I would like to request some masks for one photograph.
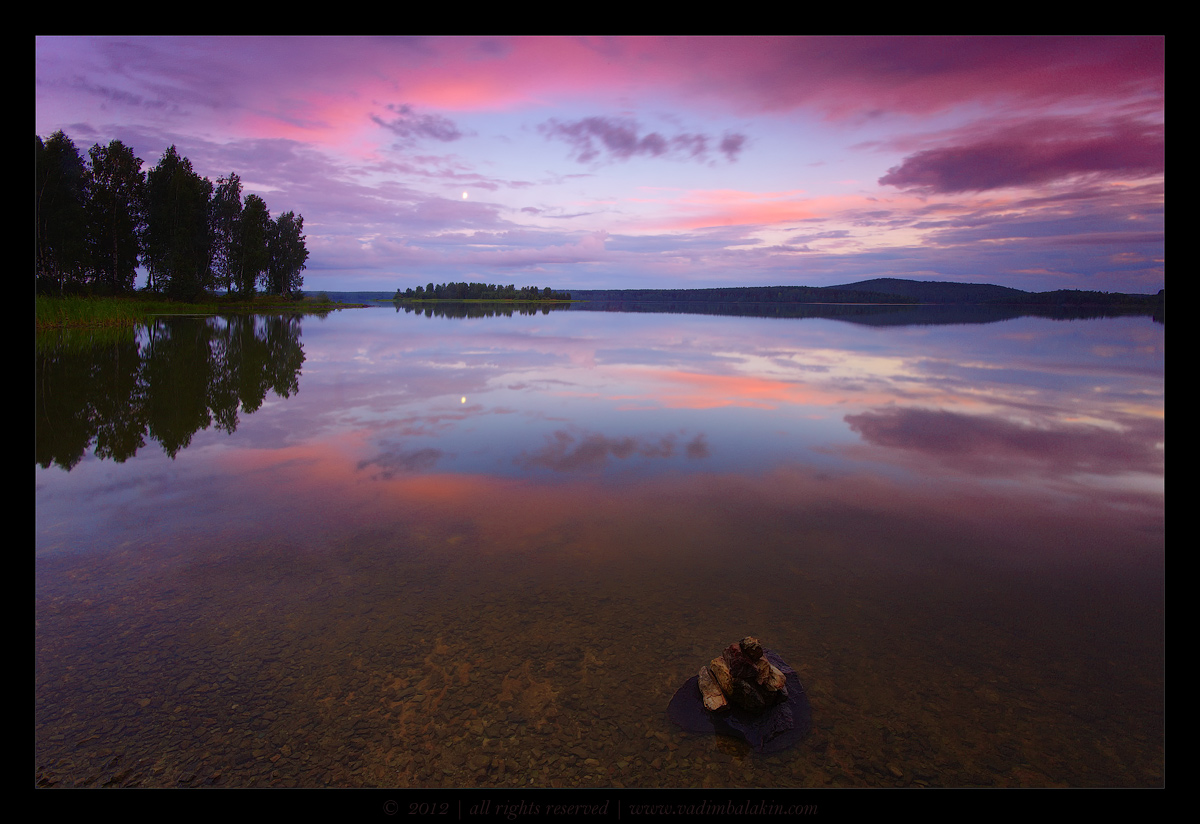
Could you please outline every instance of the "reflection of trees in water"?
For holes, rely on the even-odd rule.
[[[427,303],[412,303],[396,302],[396,312],[403,311],[407,314],[422,314],[426,317],[471,318],[522,315],[547,314],[551,311],[564,310],[571,305],[567,303],[467,303],[449,302]]]
[[[76,465],[94,441],[96,457],[121,462],[136,454],[150,436],[172,457],[189,445],[196,431],[210,427],[231,433],[237,429],[239,409],[248,415],[260,408],[269,389],[284,399],[297,391],[304,354],[300,342],[300,318],[293,315],[242,315],[218,318],[159,318],[149,324],[140,340],[133,335],[101,342],[43,345],[37,348],[35,461],[44,468],[55,462],[67,470]]]

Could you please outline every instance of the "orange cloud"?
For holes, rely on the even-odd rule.
[[[876,210],[896,208],[910,208],[920,204],[915,197],[889,198],[885,200],[858,195],[830,196],[803,198],[794,197],[792,193],[761,193],[732,190],[693,191],[668,203],[674,214],[668,217],[640,221],[642,226],[648,223],[659,231],[692,230],[717,226],[786,224],[817,218],[828,218],[856,210]]]
[[[629,399],[652,400],[669,408],[703,409],[736,406],[775,409],[782,405],[832,405],[846,402],[846,393],[831,391],[804,383],[752,376],[703,374],[674,370],[629,370],[639,373],[656,387],[649,395],[622,395],[615,399]],[[875,395],[856,393],[855,402],[870,403]]]

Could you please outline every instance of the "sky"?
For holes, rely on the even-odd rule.
[[[1164,288],[1165,48],[1164,37],[337,37],[38,37],[35,46],[35,133],[44,139],[61,129],[84,155],[93,144],[121,140],[151,169],[171,144],[211,181],[233,173],[277,215],[289,210],[303,216],[309,258],[304,289],[385,291],[453,281],[590,289],[843,284],[879,277],[998,284],[1033,291],[1072,289],[1152,293]]]

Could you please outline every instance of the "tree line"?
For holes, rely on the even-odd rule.
[[[503,286],[482,283],[452,282],[437,285],[430,283],[423,287],[419,285],[414,289],[409,287],[402,293],[398,288],[392,300],[482,300],[515,301],[571,300],[570,293],[554,291],[551,287],[539,288],[535,286],[528,286],[517,289],[514,284]]]
[[[1165,301],[1165,291],[1161,290],[1155,295],[1064,289],[1041,292],[1033,292],[992,284],[922,281],[892,278],[879,278],[836,287],[824,287],[835,289],[850,289],[870,292],[889,293],[922,303],[943,304],[998,304],[1084,307],[1140,308],[1153,309]]]
[[[84,291],[115,294],[132,292],[139,263],[148,271],[147,289],[176,299],[193,300],[208,291],[221,290],[251,298],[258,289],[270,294],[299,295],[308,256],[303,231],[303,217],[289,210],[272,219],[264,199],[253,193],[242,197],[242,183],[236,172],[213,183],[195,172],[190,161],[172,145],[148,173],[142,171],[143,160],[119,140],[93,145],[85,159],[61,129],[44,141],[36,136],[35,153],[36,284],[39,292],[61,294]]]

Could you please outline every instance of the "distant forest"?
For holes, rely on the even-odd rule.
[[[252,193],[242,199],[242,183],[236,172],[212,182],[194,172],[191,162],[171,145],[149,172],[142,172],[143,160],[119,140],[91,146],[86,161],[70,138],[60,130],[44,141],[35,135],[35,282],[39,293],[88,293],[117,294],[133,292],[139,263],[149,272],[147,289],[178,299],[193,300],[214,289],[252,297],[256,288],[277,295],[300,295],[307,258],[302,216],[288,210],[272,220],[264,199]]]
[[[1100,307],[1150,311],[1161,310],[1165,297],[1165,289],[1154,295],[1075,290],[1057,290],[1045,292],[1030,292],[997,285],[915,281],[901,279],[882,278],[831,287],[786,286],[671,289],[582,290],[574,293],[577,299],[588,301],[643,303],[672,302],[738,304],[823,303],[1012,305],[1054,307]]]
[[[430,283],[423,287],[409,288],[402,292],[398,288],[393,298],[394,301],[415,300],[474,300],[531,302],[542,301],[568,301],[572,299],[570,293],[554,291],[550,286],[542,288],[531,286],[522,287],[518,290],[514,285],[500,286],[482,283],[452,283],[436,284]]]

